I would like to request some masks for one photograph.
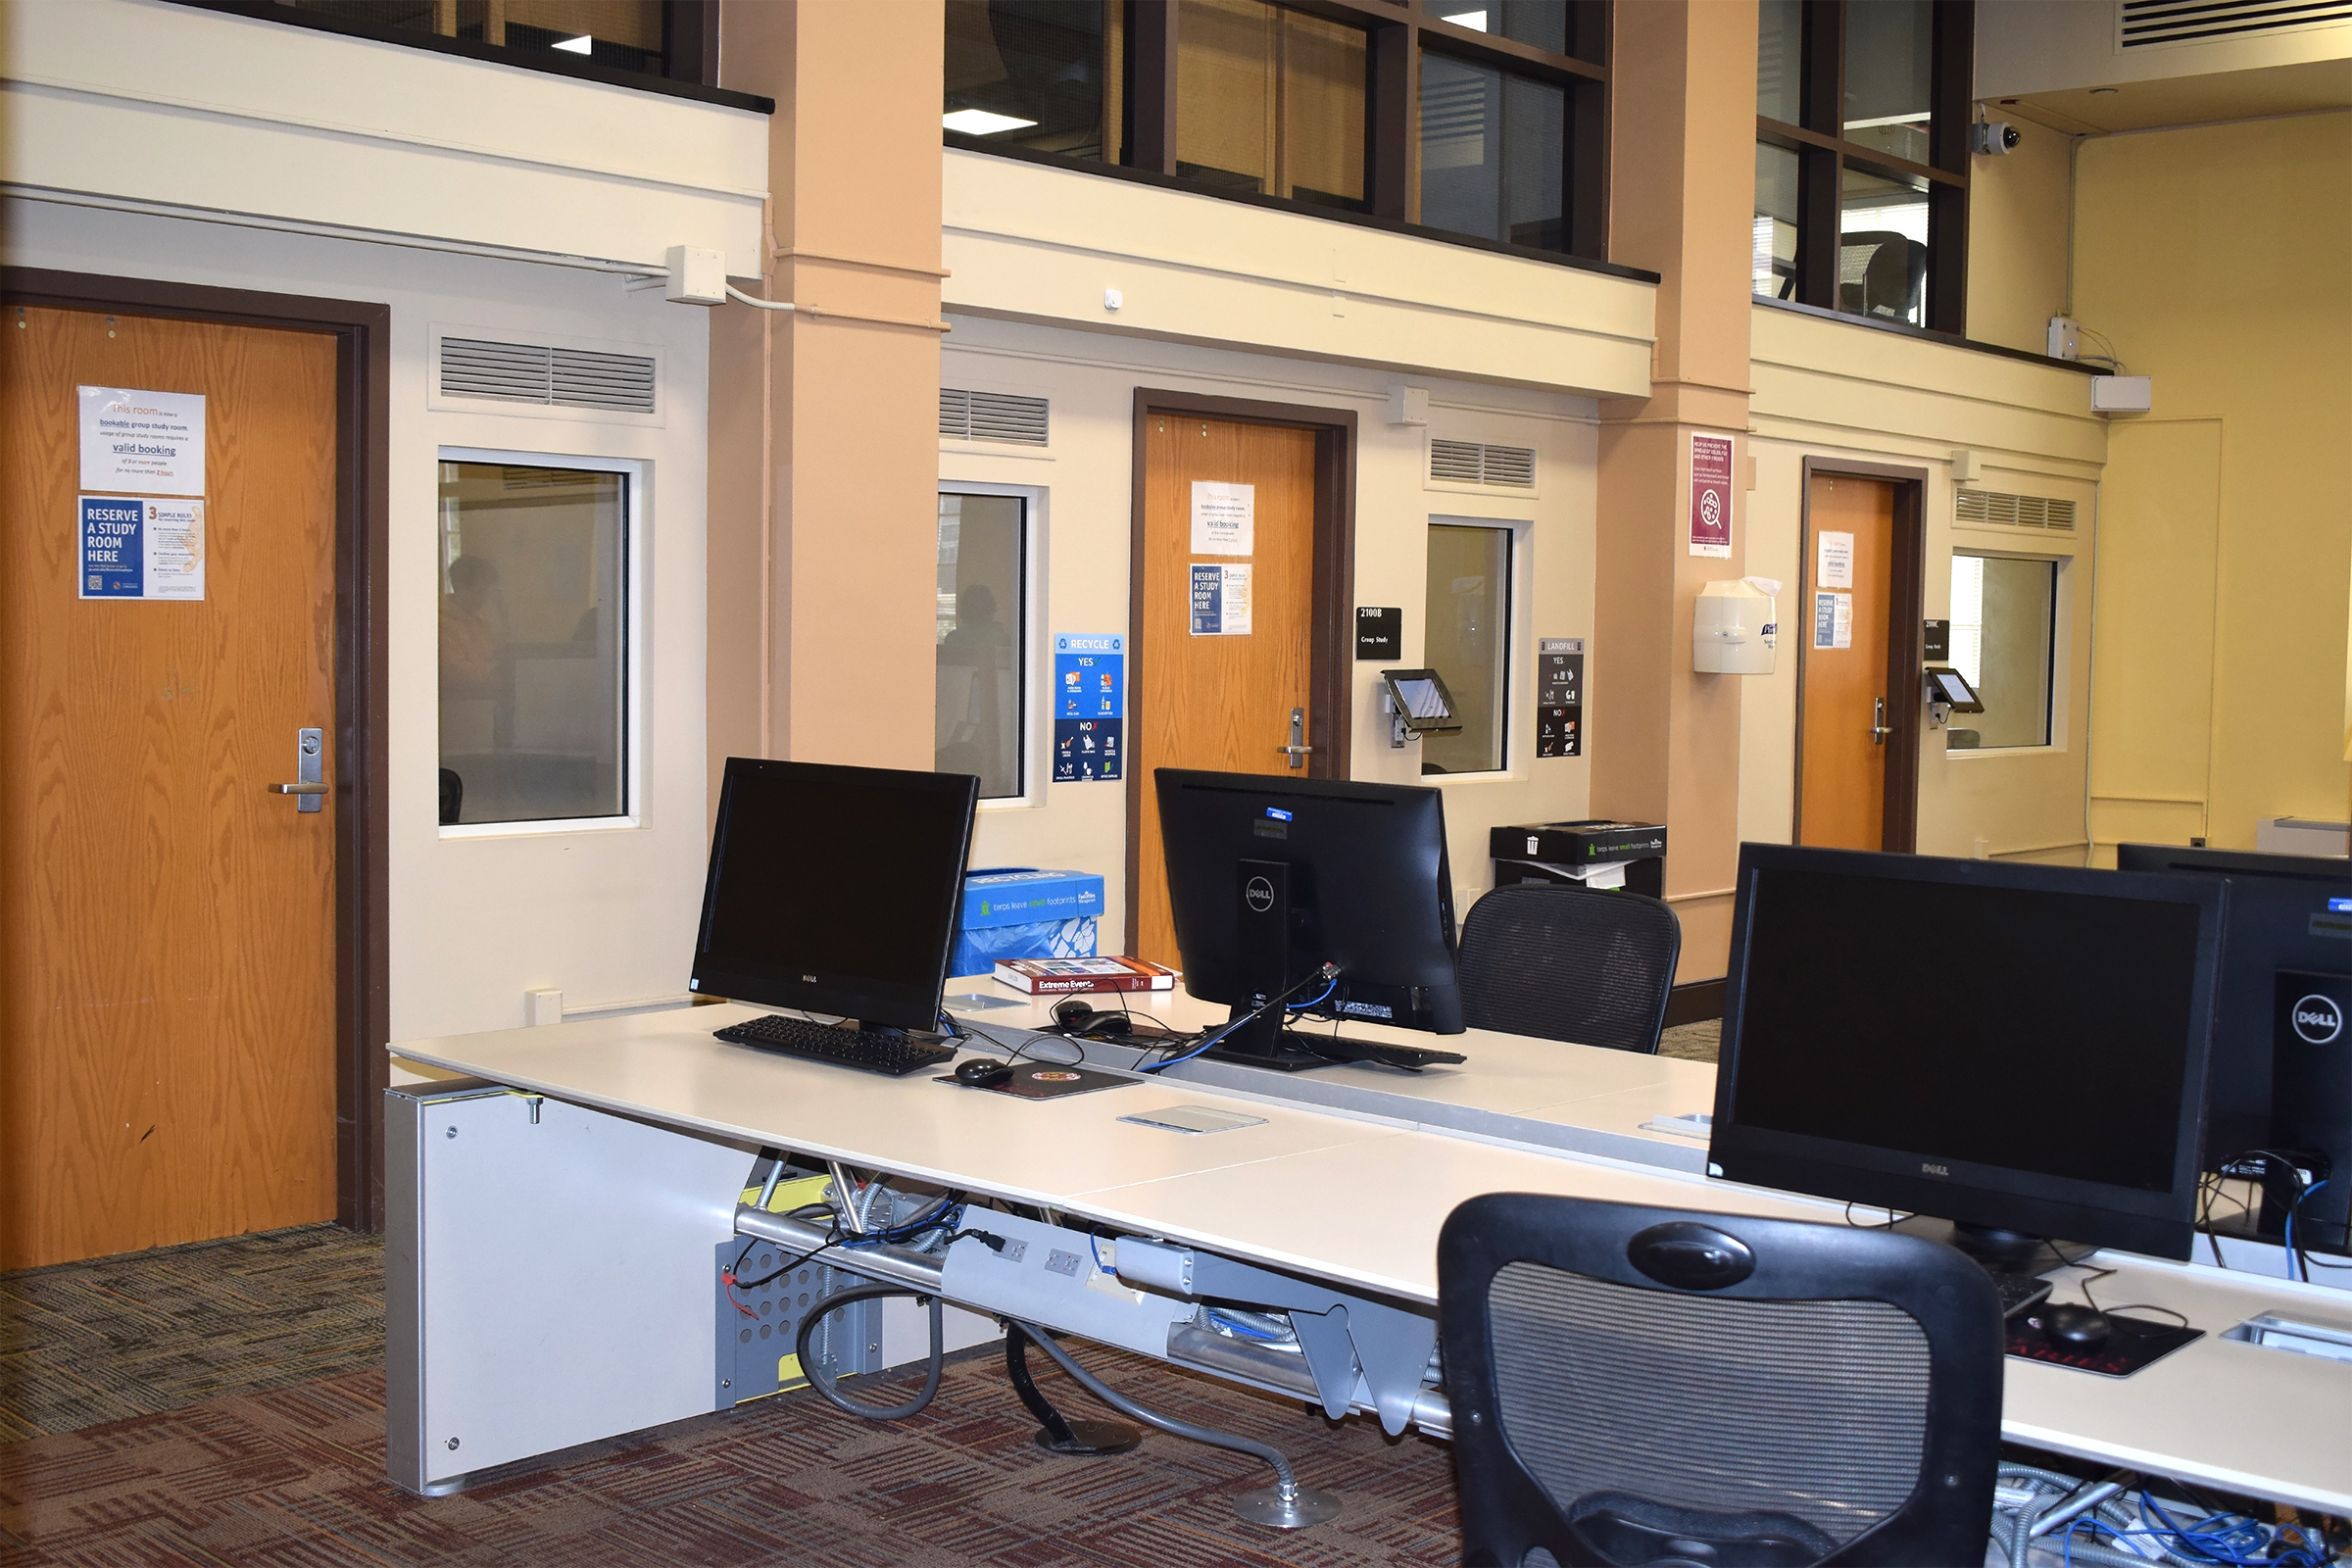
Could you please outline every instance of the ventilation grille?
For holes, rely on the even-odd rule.
[[[945,439],[993,441],[1041,446],[1049,445],[1050,401],[1045,398],[1002,393],[943,388],[940,395],[939,434]]]
[[[1957,522],[2071,532],[2076,529],[2076,503],[2070,500],[1967,489],[1958,491],[1955,509]]]
[[[653,358],[548,346],[448,337],[441,339],[440,393],[445,396],[645,414],[657,413],[658,362]]]
[[[1529,489],[1535,485],[1536,458],[1535,449],[1433,438],[1430,448],[1429,478],[1438,481]]]
[[[2352,22],[2352,0],[2121,0],[2118,11],[2118,45],[2123,49],[2278,33]]]

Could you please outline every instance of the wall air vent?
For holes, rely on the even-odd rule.
[[[2124,50],[2166,44],[2178,44],[2265,35],[2352,23],[2352,0],[2119,0],[2117,45]]]
[[[446,336],[441,339],[439,389],[442,396],[651,415],[657,411],[659,362],[655,358],[569,348]]]
[[[1429,479],[1437,482],[1532,489],[1536,481],[1536,456],[1535,449],[1435,438],[1430,443]]]
[[[1958,491],[1955,507],[1955,520],[1960,523],[2072,532],[2076,527],[2076,503],[2070,500],[1967,489]]]
[[[940,395],[939,432],[943,439],[1003,442],[1039,446],[1049,445],[1050,401],[1045,398],[985,391],[943,388]]]

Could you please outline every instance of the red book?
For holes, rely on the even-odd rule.
[[[1171,990],[1178,972],[1132,956],[998,960],[994,967],[995,980],[1031,995]]]

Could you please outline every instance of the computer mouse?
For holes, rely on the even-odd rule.
[[[953,1075],[959,1084],[977,1088],[993,1088],[1008,1081],[1013,1077],[1016,1069],[1009,1063],[989,1057],[975,1057],[956,1065]]]
[[[2106,1314],[2088,1305],[2064,1303],[2042,1307],[2037,1315],[2041,1327],[2051,1341],[2080,1348],[2089,1348],[2105,1343],[2110,1333],[2110,1323]]]

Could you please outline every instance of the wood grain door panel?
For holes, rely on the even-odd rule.
[[[1889,747],[1871,735],[1873,723],[1898,724],[1887,684],[1889,620],[1895,537],[1895,486],[1887,481],[1843,475],[1816,475],[1811,478],[1797,629],[1802,639],[1797,840],[1803,845],[1878,851],[1884,847]],[[1819,582],[1821,537],[1827,532],[1852,535],[1851,642],[1844,650],[1819,647],[1815,624],[1817,592],[1846,592]],[[1875,704],[1889,699],[1883,719]]]
[[[15,1268],[335,1217],[335,812],[304,813],[263,786],[295,778],[298,728],[334,729],[336,341],[325,334],[26,307],[0,329],[0,1268]],[[203,393],[208,403],[206,598],[200,602],[81,601],[76,595],[77,396],[82,384]]]
[[[1137,571],[1140,720],[1128,760],[1141,774],[1133,901],[1138,956],[1177,964],[1152,769],[1168,766],[1255,773],[1293,773],[1280,748],[1289,742],[1292,710],[1306,710],[1310,734],[1315,726],[1312,709],[1317,438],[1313,430],[1155,412],[1145,420],[1143,551]],[[1241,563],[1243,558],[1192,553],[1192,486],[1198,479],[1253,485],[1252,631],[1245,636],[1192,634],[1192,564]]]

